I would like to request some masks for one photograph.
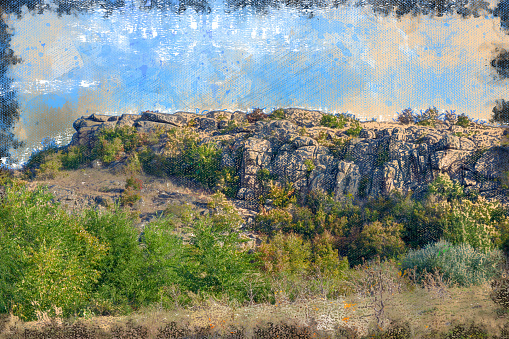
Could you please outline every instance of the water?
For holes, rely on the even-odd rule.
[[[170,112],[181,110],[201,113],[205,110],[222,109],[248,111],[256,107],[265,108],[266,113],[277,107],[300,107],[320,110],[331,113],[348,112],[363,120],[376,119],[390,121],[404,108],[424,109],[431,106],[468,114],[471,118],[488,120],[495,100],[508,96],[505,81],[495,81],[488,62],[497,44],[506,44],[508,39],[495,18],[487,17],[464,19],[458,16],[402,18],[376,16],[368,7],[342,7],[334,9],[314,9],[312,14],[289,8],[268,8],[262,13],[249,8],[230,10],[220,1],[210,2],[210,13],[197,13],[193,8],[178,14],[173,11],[145,10],[128,1],[125,6],[105,17],[105,9],[60,16],[50,12],[39,15],[25,13],[21,19],[11,16],[9,25],[15,29],[11,47],[25,61],[10,69],[22,112],[22,118],[14,133],[28,144],[25,150],[12,151],[18,165],[27,160],[31,151],[41,146],[41,140],[46,137],[56,138],[57,144],[67,144],[73,135],[72,122],[78,118],[95,113],[116,115],[151,110]]]

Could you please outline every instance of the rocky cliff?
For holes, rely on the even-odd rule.
[[[451,179],[459,181],[465,188],[466,193],[477,192],[489,201],[498,200],[504,205],[509,205],[508,192],[504,185],[505,171],[509,171],[509,148],[502,145],[507,131],[501,128],[489,127],[472,122],[465,128],[439,119],[434,127],[395,123],[359,122],[352,119],[342,128],[331,128],[320,125],[324,112],[291,108],[280,111],[276,120],[262,114],[255,116],[240,112],[214,111],[202,116],[184,111],[171,114],[144,112],[140,115],[109,116],[96,114],[76,120],[73,125],[76,131],[70,145],[84,145],[93,146],[94,136],[100,128],[119,126],[134,126],[138,132],[149,133],[159,129],[190,128],[199,133],[202,142],[221,141],[222,153],[221,166],[231,166],[239,149],[243,152],[239,171],[240,183],[237,198],[255,204],[262,191],[257,175],[263,168],[280,181],[284,179],[292,183],[299,192],[305,193],[313,189],[319,189],[333,193],[336,200],[343,200],[350,196],[354,198],[376,197],[398,191],[404,194],[412,190],[416,199],[422,198],[428,184],[440,173],[447,173]],[[152,150],[161,154],[164,143],[152,146]],[[360,129],[360,133],[347,133],[355,126]],[[117,160],[110,167],[118,165]]]

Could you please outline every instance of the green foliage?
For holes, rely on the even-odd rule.
[[[97,237],[86,230],[83,225],[65,212],[58,208],[58,204],[51,204],[52,195],[44,192],[44,188],[39,187],[33,192],[29,192],[24,186],[7,186],[7,202],[0,206],[0,245],[2,249],[0,261],[4,273],[0,278],[0,309],[12,310],[14,314],[25,320],[35,320],[37,312],[48,312],[53,316],[55,307],[61,308],[65,317],[71,316],[86,304],[91,294],[91,287],[100,276],[99,262],[105,255],[107,248]]]
[[[121,127],[116,126],[113,128],[103,128],[99,131],[98,138],[106,140],[112,142],[116,139],[120,139],[120,142],[123,146],[125,152],[129,153],[135,149],[139,144],[139,137],[136,131],[135,127],[125,125]],[[160,134],[163,132],[160,130],[156,134]]]
[[[383,167],[390,159],[390,155],[388,150],[383,148],[378,151],[376,160],[375,161],[375,166]]]
[[[242,218],[233,205],[227,200],[225,195],[220,192],[216,192],[212,197],[212,201],[208,203],[207,207],[213,210],[212,214],[210,218],[214,226],[214,230],[223,231],[231,231],[235,230],[239,228],[243,222]]]
[[[61,175],[61,170],[63,166],[61,158],[62,154],[62,148],[55,146],[50,146],[38,151],[32,153],[30,157],[24,166],[25,172],[30,178],[36,177],[40,179],[54,179],[56,176]]]
[[[358,137],[362,128],[362,127],[359,122],[355,121],[354,125],[356,126],[349,128],[345,133],[351,137]]]
[[[135,190],[141,190],[142,188],[142,181],[139,179],[135,178],[132,176],[126,180],[125,190],[131,188]]]
[[[438,109],[435,107],[431,108],[429,108],[423,113],[421,110],[421,114],[416,116],[417,121],[417,125],[424,126],[431,126],[435,127],[435,125],[438,119]]]
[[[273,120],[277,120],[286,119],[286,116],[283,109],[281,108],[274,110],[269,116],[269,118]]]
[[[284,186],[272,185],[271,190],[267,197],[272,200],[272,204],[276,207],[283,208],[289,207],[287,206],[292,203],[296,203],[296,191],[293,187],[293,182],[286,182]]]
[[[347,122],[347,118],[343,115],[338,114],[334,116],[335,115],[324,114],[320,122],[320,125],[326,127],[340,129],[344,128]]]
[[[306,175],[309,179],[311,173],[315,168],[316,167],[313,161],[313,159],[306,159],[304,162],[305,167],[306,165]]]
[[[320,275],[328,278],[331,277],[338,279],[344,278],[344,273],[348,270],[349,266],[348,258],[346,257],[339,259],[338,252],[334,247],[334,237],[326,230],[323,234],[315,236],[312,243],[312,267],[311,271],[317,270]]]
[[[415,122],[415,118],[413,115],[413,110],[410,108],[406,108],[408,109],[404,109],[401,113],[398,114],[397,121],[403,124],[410,124]]]
[[[140,232],[133,226],[132,215],[126,211],[120,209],[119,205],[115,204],[114,211],[100,214],[97,210],[91,209],[84,211],[81,217],[81,223],[85,230],[98,238],[101,243],[107,244],[108,248],[107,255],[101,258],[98,265],[98,270],[102,273],[98,281],[94,286],[94,296],[96,312],[102,310],[103,314],[111,314],[128,312],[148,303],[150,294],[154,295],[156,292],[147,289],[147,285],[143,275],[150,269],[146,267],[143,250],[138,241]]]
[[[493,215],[497,208],[493,203],[488,203],[483,197],[479,196],[476,202],[465,199],[458,201],[453,201],[452,203],[442,202],[436,207],[448,212],[444,219],[444,238],[454,244],[467,243],[474,248],[481,251],[488,251],[494,248],[497,240],[500,236],[493,218]]]
[[[429,185],[428,183],[426,198],[429,198],[433,196],[450,201],[461,198],[465,197],[464,189],[462,185],[456,180],[452,181],[447,173],[442,174],[440,173]]]
[[[360,198],[365,198],[367,197],[367,193],[369,182],[370,184],[370,180],[368,176],[362,176],[360,181],[359,184],[359,190],[358,194]]]
[[[269,244],[263,243],[256,250],[261,254],[262,266],[263,271],[271,275],[275,275],[276,276],[284,273],[292,275],[305,275],[309,270],[312,257],[311,246],[308,242],[304,241],[300,235],[292,234],[283,234],[282,232],[278,232],[271,240]]]
[[[229,120],[226,127],[220,131],[222,135],[223,134],[227,134],[234,130],[235,128],[239,127],[239,126],[236,121],[232,120]]]
[[[126,174],[132,174],[130,175],[136,174],[140,174],[142,169],[142,166],[139,157],[137,153],[134,153],[128,156],[126,165],[125,170]]]
[[[138,201],[142,198],[141,197],[134,189],[125,189],[122,193],[119,199],[119,202],[121,206],[132,206]]]
[[[57,151],[57,152],[46,155],[43,163],[35,170],[37,178],[42,179],[53,179],[60,175],[61,175],[62,163],[61,158],[62,151]]]
[[[195,294],[206,292],[214,295],[227,294],[241,301],[245,296],[245,288],[242,283],[247,275],[255,272],[258,263],[255,257],[244,251],[237,251],[237,246],[240,242],[237,232],[223,232],[209,220],[197,220],[190,229],[193,233],[189,245],[184,247],[183,259],[180,265],[176,267],[177,274],[180,279],[180,285]]]
[[[88,148],[84,145],[78,146],[70,146],[65,153],[61,154],[61,160],[63,169],[68,170],[75,170],[79,168],[83,164],[91,160],[90,157],[90,152]]]
[[[399,255],[405,252],[405,244],[401,238],[403,230],[403,225],[395,222],[390,219],[383,219],[385,220],[370,222],[364,226],[356,242],[350,244],[349,257],[350,261],[354,265],[362,263],[361,259],[370,260],[375,257],[378,256],[382,258],[395,258]]]
[[[266,213],[258,213],[255,218],[255,223],[253,227],[254,230],[259,231],[271,236],[276,232],[283,229],[286,230],[290,228],[292,220],[292,216],[290,212],[285,210],[279,209],[272,209]]]
[[[114,161],[119,159],[119,153],[124,151],[124,147],[120,138],[115,138],[111,141],[108,140],[101,136],[100,136],[94,147],[92,151],[93,158],[98,158],[107,165]]]
[[[226,188],[229,183],[238,183],[239,178],[235,175],[236,170],[228,169],[221,169],[222,150],[216,143],[208,143],[199,145],[200,138],[198,134],[188,129],[180,129],[174,128],[167,132],[168,139],[165,148],[165,152],[161,155],[155,155],[146,150],[139,153],[139,158],[143,169],[146,173],[162,177],[168,175],[178,176],[192,178],[209,189],[213,189],[217,188],[232,194],[236,192],[234,187]]]
[[[135,149],[139,144],[140,140],[134,127],[125,126],[119,127],[115,126],[114,128],[102,128],[95,137],[94,144],[92,151],[92,159],[99,158],[103,163],[108,164],[119,159],[119,153],[124,152],[129,153]]]
[[[458,125],[464,128],[466,128],[470,125],[471,121],[466,115],[462,114],[463,115],[458,116],[458,121],[457,119],[456,125]]]
[[[476,250],[467,244],[454,245],[444,240],[440,240],[439,242],[431,244],[420,250],[410,250],[402,260],[401,265],[402,270],[417,268],[416,272],[419,274],[419,281],[421,281],[424,270],[431,272],[436,268],[442,273],[445,279],[466,287],[473,285],[479,285],[488,281],[494,277],[498,270],[500,264],[503,259],[503,253],[499,250],[495,250],[484,253]]]

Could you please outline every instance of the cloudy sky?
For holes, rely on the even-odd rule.
[[[434,18],[420,16],[411,18],[377,17],[367,8],[346,8],[315,10],[312,16],[290,9],[270,9],[264,14],[256,14],[248,9],[226,12],[219,0],[209,14],[197,13],[191,9],[181,14],[154,10],[147,11],[130,4],[106,17],[100,9],[84,14],[59,16],[48,11],[43,14],[24,13],[21,19],[11,15],[7,22],[14,30],[11,47],[24,61],[12,67],[10,72],[22,112],[14,133],[31,149],[38,146],[44,137],[53,137],[65,144],[73,133],[72,122],[83,115],[135,113],[145,110],[201,112],[205,110],[222,109],[248,111],[255,107],[262,107],[268,112],[277,107],[298,107],[323,110],[329,112],[350,112],[363,119],[391,120],[404,108],[424,109],[430,106],[466,114],[475,119],[489,120],[496,99],[508,99],[507,80],[496,80],[490,62],[497,47],[509,49],[509,37],[500,27],[500,20],[489,16],[465,19],[457,15]],[[12,151],[21,160],[26,160],[26,150]]]

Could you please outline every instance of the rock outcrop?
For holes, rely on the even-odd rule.
[[[230,166],[235,153],[240,148],[243,152],[241,169],[238,174],[241,179],[237,198],[255,202],[261,193],[261,184],[256,178],[260,170],[265,169],[281,180],[285,178],[304,194],[312,189],[335,193],[335,200],[364,197],[376,197],[398,191],[404,194],[411,190],[417,200],[422,198],[428,184],[440,173],[447,173],[451,178],[460,182],[468,192],[475,191],[489,200],[498,200],[504,205],[508,205],[507,190],[503,188],[499,179],[509,170],[509,148],[500,145],[507,132],[500,128],[483,126],[472,122],[467,128],[442,122],[435,127],[391,123],[361,122],[362,129],[357,137],[349,137],[345,131],[353,124],[348,124],[340,130],[321,126],[322,112],[291,108],[283,110],[285,119],[279,120],[267,119],[249,123],[244,112],[213,111],[205,115],[183,112],[168,114],[153,112],[145,112],[140,115],[111,116],[94,114],[77,120],[73,125],[76,130],[70,145],[84,145],[93,146],[93,136],[101,128],[127,125],[135,127],[138,132],[149,133],[159,128],[164,129],[190,127],[200,134],[202,142],[224,140],[222,166]],[[159,149],[164,145],[156,145],[152,149]]]

